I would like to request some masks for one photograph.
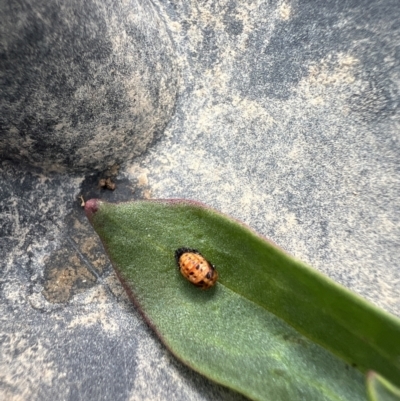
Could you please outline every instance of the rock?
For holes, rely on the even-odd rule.
[[[43,0],[20,2],[4,0],[1,7],[2,32],[0,66],[2,74],[0,146],[0,158],[7,158],[57,171],[86,171],[101,170],[139,155],[161,135],[173,112],[178,88],[178,76],[174,48],[163,20],[150,1],[130,2],[108,0],[104,1],[91,0],[87,1],[50,2]]]

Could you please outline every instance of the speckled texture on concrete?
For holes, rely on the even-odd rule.
[[[1,101],[0,106],[0,155],[57,171],[86,171],[104,169],[114,164],[131,159],[144,151],[146,147],[160,137],[173,112],[178,88],[178,73],[175,61],[174,47],[162,18],[153,3],[147,0],[117,1],[76,0],[64,2],[41,0],[16,2],[12,0],[1,0],[0,5],[1,31],[0,52]]]
[[[195,374],[171,357],[130,305],[82,212],[77,195],[103,197],[111,201],[153,197],[179,197],[197,199],[242,220],[296,256],[385,309],[400,316],[400,126],[399,97],[400,75],[400,2],[394,0],[317,2],[313,1],[197,1],[173,2],[158,0],[157,9],[173,42],[174,62],[182,75],[176,109],[161,139],[144,155],[123,165],[115,179],[117,187],[113,193],[98,187],[101,171],[92,175],[48,174],[10,162],[1,163],[0,210],[1,230],[0,249],[5,250],[0,272],[0,399],[21,400],[238,400],[243,398]],[[128,118],[123,110],[117,120]]]

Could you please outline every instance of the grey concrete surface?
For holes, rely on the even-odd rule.
[[[199,200],[242,220],[291,253],[386,310],[400,317],[400,113],[399,106],[400,64],[400,2],[392,0],[358,1],[196,1],[172,2],[161,0],[153,3],[171,41],[178,79],[176,105],[165,130],[146,152],[132,159],[128,151],[122,160],[111,155],[106,164],[116,161],[120,166],[104,172],[92,168],[93,175],[69,171],[55,173],[24,164],[4,158],[1,165],[0,210],[2,260],[0,274],[0,400],[238,400],[242,397],[207,380],[178,363],[158,341],[127,299],[81,209],[78,197],[100,197],[113,201],[140,198],[185,198]],[[97,186],[101,177],[109,177],[118,185],[114,192]],[[132,115],[123,109],[117,118],[128,122]],[[0,138],[6,150],[11,136],[2,132]]]

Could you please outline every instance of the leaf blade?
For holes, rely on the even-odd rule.
[[[329,353],[302,336],[274,315],[280,316],[301,331],[313,326],[318,307],[313,307],[306,289],[311,286],[321,297],[321,289],[315,290],[316,282],[324,290],[336,289],[336,294],[342,295],[343,289],[289,256],[244,227],[211,210],[190,202],[162,201],[113,205],[96,202],[100,213],[90,213],[90,200],[86,211],[108,250],[112,261],[123,281],[131,290],[137,302],[145,311],[147,318],[159,333],[165,343],[180,359],[205,375],[254,399],[301,399],[306,391],[308,399],[364,399],[362,376],[352,369],[344,372],[344,364]],[[193,309],[210,297],[215,296],[210,305],[222,305],[230,302],[238,307],[243,301],[244,292],[246,303],[244,308],[258,326],[252,330],[258,335],[256,343],[263,349],[271,343],[280,349],[279,354],[284,360],[275,366],[276,361],[271,354],[262,354],[269,367],[258,368],[263,374],[235,374],[217,361],[227,360],[229,354],[241,355],[239,359],[231,357],[230,362],[233,366],[240,367],[240,361],[246,360],[246,354],[232,344],[238,341],[250,352],[243,337],[238,340],[238,332],[248,334],[241,322],[252,323],[241,316],[236,316],[234,309],[228,308],[230,316],[225,316],[221,307],[205,315],[202,309]],[[177,272],[173,256],[174,250],[182,246],[197,248],[216,265],[220,274],[220,285],[206,292],[202,292],[184,281]],[[220,324],[224,325],[226,333],[236,333],[229,343],[220,343],[204,323],[208,321],[214,329]],[[256,319],[258,308],[262,309],[264,317],[268,316],[270,327],[285,327],[275,336]],[[218,351],[203,350],[202,340],[207,343],[219,344]],[[286,362],[299,352],[301,356],[295,364]],[[259,363],[253,358],[245,370],[250,370]],[[301,343],[307,351],[301,353],[293,344]],[[310,375],[315,364],[320,371],[316,376]],[[178,321],[181,327],[170,323],[181,312]],[[290,321],[296,313],[300,316],[300,323]],[[266,332],[272,336],[267,344],[263,338]],[[353,301],[350,295],[344,290],[346,302]],[[265,398],[272,388],[275,398]],[[383,358],[379,352],[374,351],[376,359]],[[340,338],[332,344],[336,346],[344,338]],[[384,316],[386,324],[394,321]],[[204,363],[202,352],[209,356]],[[294,369],[306,364],[307,369]],[[288,338],[295,339],[287,346]],[[234,326],[229,326],[234,315]],[[333,350],[340,354],[344,350]],[[289,272],[290,280],[284,275]],[[308,336],[314,339],[312,331]],[[216,354],[219,360],[212,360]],[[304,361],[304,355],[311,359]],[[202,333],[197,339],[196,332]],[[149,286],[154,293],[149,294]],[[185,338],[191,339],[187,345]],[[161,298],[164,305],[159,305]],[[310,309],[314,312],[307,315]],[[190,329],[196,327],[197,332]]]

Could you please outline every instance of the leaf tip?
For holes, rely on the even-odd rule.
[[[94,213],[96,213],[99,207],[100,200],[98,199],[89,199],[85,204],[84,211],[85,209],[86,216],[90,219]]]

